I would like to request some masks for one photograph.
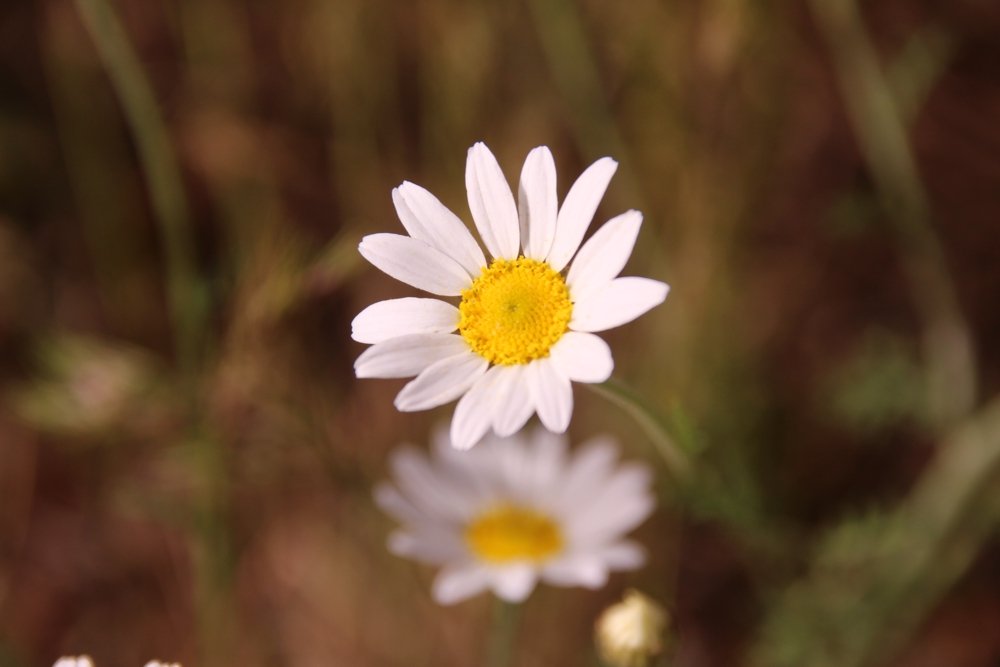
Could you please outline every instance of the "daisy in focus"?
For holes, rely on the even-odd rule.
[[[641,546],[622,537],[648,517],[655,505],[649,468],[633,463],[617,465],[618,448],[612,441],[599,437],[569,454],[565,438],[539,429],[504,439],[488,436],[481,445],[470,452],[459,452],[452,448],[445,433],[438,434],[430,457],[408,446],[396,451],[391,460],[395,482],[378,484],[374,495],[379,506],[402,524],[389,538],[389,549],[396,554],[441,567],[431,593],[440,604],[452,604],[489,589],[509,603],[526,600],[539,580],[556,586],[603,587],[610,571],[637,569],[645,562]]]
[[[372,345],[354,363],[358,378],[400,378],[416,376],[396,397],[395,406],[402,411],[426,410],[459,399],[451,425],[452,444],[461,450],[474,446],[490,429],[500,438],[513,434],[536,412],[545,427],[556,434],[566,431],[574,408],[571,382],[600,383],[609,378],[614,366],[609,346],[595,333],[626,324],[665,300],[669,287],[664,283],[640,277],[617,277],[630,257],[643,219],[638,211],[629,211],[607,221],[581,248],[581,243],[618,163],[602,157],[581,174],[558,207],[554,161],[548,147],[537,147],[528,154],[521,172],[517,202],[495,158],[485,145],[477,142],[468,152],[466,186],[473,221],[490,256],[489,260],[462,221],[427,190],[406,181],[391,193],[398,215],[409,236],[384,233],[365,236],[358,249],[367,260],[388,275],[433,295],[460,298],[457,305],[438,299],[409,297],[376,302],[360,313],[352,323],[352,338]]]

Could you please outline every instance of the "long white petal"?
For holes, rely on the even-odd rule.
[[[573,381],[587,383],[601,383],[609,378],[614,368],[614,364],[610,349],[606,342],[594,334],[569,331],[551,348],[550,356],[557,369]]]
[[[463,222],[431,193],[420,186],[410,182],[405,181],[392,191],[392,198],[399,218],[411,237],[421,240],[440,250],[463,266],[473,279],[487,263],[480,247]]]
[[[394,554],[411,558],[427,563],[440,564],[451,562],[464,556],[464,549],[454,534],[440,527],[434,530],[425,530],[421,532],[396,531],[390,534],[387,544],[389,551]]]
[[[598,160],[585,170],[571,187],[558,213],[555,238],[547,260],[554,270],[560,271],[567,265],[579,246],[592,220],[598,206],[617,167],[617,162],[608,157]]]
[[[518,213],[512,192],[495,157],[482,142],[477,142],[468,152],[466,172],[466,188],[471,212],[477,228],[490,254],[496,258],[513,259],[518,256],[520,240]]]
[[[632,321],[665,300],[670,287],[662,282],[640,277],[623,277],[614,280],[590,294],[583,300],[574,305],[570,328],[575,331],[592,332],[604,331]]]
[[[401,522],[409,523],[426,522],[430,519],[424,510],[418,507],[391,484],[384,482],[376,484],[373,494],[376,505],[386,513]]]
[[[555,236],[558,208],[557,181],[556,170],[552,154],[546,146],[539,146],[530,151],[523,165],[519,185],[519,201],[518,210],[520,223],[521,239],[525,256],[533,259],[544,260],[548,254]]]
[[[394,452],[390,460],[393,472],[398,488],[417,510],[423,511],[427,516],[450,522],[468,519],[469,507],[463,502],[466,498],[465,487],[460,480],[439,468],[421,452],[410,447],[402,447]]]
[[[601,555],[608,567],[613,570],[632,570],[641,567],[646,561],[646,553],[642,546],[629,540],[622,540],[608,546],[601,551]]]
[[[567,274],[567,283],[574,301],[582,300],[589,290],[602,286],[619,275],[626,264],[632,252],[642,221],[642,214],[633,209],[611,219],[605,224],[580,248]]]
[[[359,342],[372,344],[405,335],[431,333],[451,333],[457,328],[460,318],[459,310],[450,304],[436,299],[407,297],[377,302],[369,306],[356,316],[352,323],[352,338]]]
[[[618,454],[618,448],[614,440],[607,437],[595,437],[582,444],[576,451],[562,474],[560,484],[552,489],[552,506],[560,513],[571,516],[577,506],[589,500],[593,494],[593,490],[601,487],[613,473]]]
[[[596,554],[590,553],[586,554],[573,554],[546,563],[542,572],[542,579],[548,583],[560,586],[580,586],[592,589],[600,588],[606,583],[608,576],[608,568]]]
[[[498,597],[508,602],[516,603],[523,602],[534,589],[537,579],[537,572],[533,566],[526,564],[504,566],[491,572],[492,587]]]
[[[509,368],[502,366],[494,366],[481,376],[478,380],[458,402],[451,424],[451,434],[452,446],[458,449],[469,449],[479,442],[492,423],[497,406],[495,401],[494,390],[500,376]]]
[[[509,437],[521,429],[535,410],[525,383],[523,366],[513,366],[507,368],[499,374],[495,389],[497,406],[494,412],[493,429],[498,437]]]
[[[485,372],[488,364],[486,360],[466,350],[465,353],[443,359],[429,366],[403,388],[393,402],[397,409],[404,412],[426,410],[449,402],[459,397]]]
[[[406,236],[386,233],[380,233],[364,237],[359,246],[359,252],[370,262],[385,273],[398,280],[431,293],[446,296],[458,296],[465,289],[471,285],[470,275],[458,262],[426,242]]]
[[[376,344],[364,351],[355,362],[354,367],[357,378],[396,378],[409,377],[419,374],[431,365],[445,358],[468,353],[468,346],[460,336],[449,334],[413,334],[390,339]]]
[[[556,433],[563,433],[567,428],[572,415],[573,403],[572,389],[569,378],[561,373],[552,362],[549,357],[533,361],[525,367],[525,375],[533,403],[544,426],[549,430]]]
[[[446,566],[439,572],[434,581],[432,589],[433,598],[440,604],[450,605],[471,597],[486,589],[489,585],[490,581],[488,573],[482,566],[471,564],[464,564],[455,566]]]

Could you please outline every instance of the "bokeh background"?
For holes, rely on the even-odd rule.
[[[50,665],[58,655],[89,653],[101,667],[138,665],[153,657],[197,665],[482,665],[492,606],[486,595],[449,609],[436,606],[428,595],[432,571],[388,555],[383,544],[391,525],[373,506],[370,493],[398,442],[422,445],[451,409],[399,415],[391,402],[402,381],[355,381],[351,363],[364,347],[349,340],[351,318],[372,301],[413,293],[360,261],[355,246],[366,232],[401,231],[388,192],[404,178],[424,185],[468,221],[463,174],[466,148],[486,140],[513,181],[529,148],[547,143],[557,158],[560,195],[591,160],[610,154],[621,164],[597,220],[633,207],[645,212],[645,226],[627,272],[665,280],[674,287],[665,305],[609,335],[618,378],[642,394],[695,462],[695,479],[681,483],[659,467],[660,510],[636,534],[652,554],[647,569],[614,578],[601,592],[540,587],[524,607],[514,665],[596,665],[590,629],[600,610],[634,585],[661,601],[672,613],[669,665],[996,667],[1000,660],[1000,310],[1000,5],[990,0],[777,1],[394,0],[5,0],[0,18],[0,666]],[[620,437],[628,457],[660,464],[645,434],[616,406],[577,386],[573,439],[607,431]]]

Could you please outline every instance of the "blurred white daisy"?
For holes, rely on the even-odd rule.
[[[68,657],[61,657],[54,663],[53,667],[94,667],[94,664],[92,660],[89,656],[83,655],[84,656]]]
[[[579,247],[618,163],[603,157],[582,173],[558,208],[554,159],[546,146],[532,149],[521,171],[518,204],[495,158],[485,145],[477,142],[468,152],[466,185],[473,221],[492,260],[488,260],[462,221],[427,190],[406,181],[391,193],[398,215],[409,236],[384,233],[365,236],[358,249],[365,258],[388,275],[434,295],[461,298],[457,306],[438,299],[408,297],[377,302],[356,316],[352,326],[353,339],[373,345],[356,360],[355,369],[359,378],[396,378],[416,376],[398,395],[394,403],[400,411],[426,410],[460,398],[451,425],[452,444],[460,449],[472,447],[490,428],[501,437],[516,433],[535,412],[550,431],[565,432],[573,410],[572,382],[598,383],[606,380],[614,369],[610,348],[596,333],[631,321],[666,299],[668,285],[642,277],[617,277],[630,257],[643,217],[634,209],[612,219]]]
[[[524,601],[539,580],[555,585],[597,588],[605,584],[609,571],[635,569],[645,562],[642,548],[622,537],[652,513],[655,502],[650,489],[651,475],[647,467],[634,463],[617,465],[617,447],[609,439],[595,439],[569,454],[564,437],[539,429],[504,439],[488,436],[481,445],[470,452],[459,452],[450,446],[446,433],[439,433],[430,457],[408,446],[400,449],[391,456],[394,483],[380,483],[374,493],[379,506],[402,524],[389,538],[389,547],[394,553],[441,567],[432,587],[436,601],[448,605],[489,589],[505,601]]]

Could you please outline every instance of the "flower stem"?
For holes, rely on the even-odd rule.
[[[691,472],[691,462],[688,455],[676,442],[670,434],[662,417],[643,399],[634,391],[612,378],[603,384],[592,384],[586,385],[593,391],[626,411],[637,423],[648,436],[674,479],[685,479]]]
[[[519,623],[521,605],[504,601],[497,597],[494,601],[486,664],[490,667],[509,667],[512,663],[514,649]]]

